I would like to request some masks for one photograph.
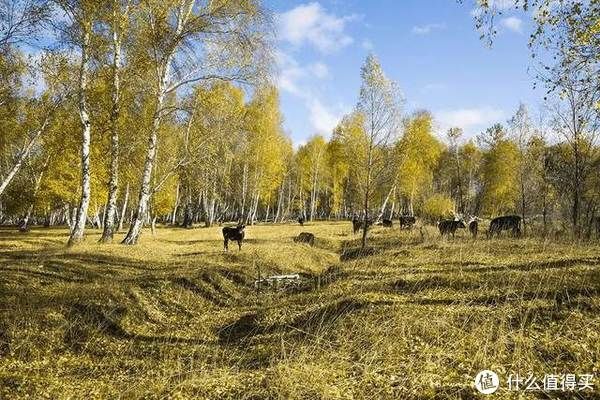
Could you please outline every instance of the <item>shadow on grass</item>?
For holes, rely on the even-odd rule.
[[[84,349],[85,344],[89,341],[90,333],[98,332],[116,339],[158,344],[183,344],[204,345],[210,343],[202,339],[186,338],[182,338],[174,336],[157,336],[132,334],[123,329],[120,325],[120,322],[127,312],[127,308],[122,306],[113,308],[109,311],[103,310],[100,306],[93,304],[76,303],[71,306],[67,315],[67,319],[72,323],[63,338],[63,342],[73,350],[80,351]]]
[[[366,258],[377,254],[382,252],[382,249],[377,248],[373,247],[359,248],[349,248],[345,247],[342,251],[340,257],[340,261],[344,262],[356,260]]]

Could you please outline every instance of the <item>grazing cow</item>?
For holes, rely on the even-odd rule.
[[[389,228],[393,227],[393,221],[390,219],[385,219],[385,217],[382,221],[382,226],[385,227],[389,227]]]
[[[477,219],[473,219],[469,224],[469,230],[471,234],[474,239],[477,237],[478,231],[478,221]]]
[[[511,230],[514,237],[515,236],[520,236],[521,232],[520,226],[521,224],[521,217],[516,215],[510,215],[508,216],[502,216],[494,218],[491,222],[488,233],[488,237],[493,237],[494,234],[500,235],[503,230]]]
[[[459,229],[466,228],[466,226],[462,220],[443,220],[438,223],[438,228],[442,236],[450,234],[454,237],[455,235],[456,230]]]
[[[298,221],[297,219],[298,223],[302,226],[304,226],[305,218],[302,216],[298,217]]]
[[[357,216],[354,216],[352,220],[353,232],[355,234],[360,230],[361,226],[361,222],[358,218]]]
[[[234,227],[225,227],[222,229],[224,240],[224,250],[228,252],[228,244],[229,240],[237,241],[240,252],[245,233],[244,230],[246,225],[239,225]]]
[[[411,229],[416,222],[416,218],[413,216],[403,215],[399,217],[400,227],[401,229],[405,228],[407,229]]]
[[[352,220],[353,229],[353,233],[355,234],[359,232],[363,227],[363,225],[365,222],[364,218],[360,219],[356,216],[354,216]],[[373,220],[369,218],[366,222],[366,226],[368,230],[373,223]]]
[[[315,238],[314,234],[306,232],[301,232],[298,237],[293,238],[294,242],[305,243],[309,244],[311,246],[315,245],[314,244]]]

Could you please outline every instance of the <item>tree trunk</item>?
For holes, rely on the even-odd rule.
[[[118,18],[116,8],[113,15],[114,20],[113,29],[113,50],[114,52],[112,70],[112,106],[110,118],[111,140],[111,151],[110,176],[108,186],[108,196],[107,205],[104,222],[104,227],[100,242],[111,242],[113,239],[117,209],[118,186],[119,170],[119,139],[118,122],[120,110],[120,76],[121,52],[121,39],[118,26]]]
[[[29,142],[25,145],[12,168],[4,179],[0,184],[0,197],[4,191],[9,184],[20,169],[23,163],[29,155],[34,145],[42,134],[46,131],[50,118],[51,117],[47,116],[39,130],[36,132]]]
[[[158,132],[161,123],[163,111],[163,104],[165,95],[164,90],[167,72],[167,69],[165,68],[158,90],[157,100],[154,112],[152,127],[149,135],[147,152],[141,179],[140,190],[138,198],[138,206],[126,237],[123,239],[122,244],[132,245],[137,243],[144,223],[144,219],[148,210],[148,204],[151,193],[151,189],[150,185],[158,143]]]
[[[83,37],[80,69],[79,76],[79,111],[82,128],[81,169],[81,196],[75,222],[70,237],[68,241],[68,245],[73,245],[83,240],[83,238],[91,194],[90,173],[90,156],[91,134],[91,125],[88,108],[87,99],[87,92],[89,68],[89,60],[90,26],[85,26],[82,33]]]
[[[388,193],[380,210],[379,214],[374,222],[376,222],[380,221],[383,216],[384,215],[387,204],[392,193],[393,192],[395,191],[395,186],[393,186]]]
[[[19,229],[21,232],[25,232],[29,229],[28,224],[34,209],[34,205],[32,202],[28,208],[26,213],[20,225]]]
[[[175,202],[172,213],[171,218],[171,225],[175,225],[176,221],[178,206],[179,208],[180,196],[180,185],[178,182],[176,189],[176,195]]]
[[[158,131],[161,124],[164,111],[163,105],[167,90],[167,80],[170,74],[176,45],[169,50],[171,51],[161,58],[161,62],[156,65],[157,76],[159,76],[157,84],[156,101],[151,130],[149,134],[147,152],[141,179],[137,210],[135,214],[126,237],[123,239],[122,244],[132,245],[137,243],[143,226],[145,216],[148,210],[148,204],[151,194],[151,189],[150,185],[155,161],[158,143]],[[185,28],[185,24],[191,13],[195,2],[191,1],[184,5],[182,1],[180,12],[177,16],[177,27],[173,33],[177,41]]]
[[[129,183],[127,183],[125,194],[125,198],[124,199],[120,217],[119,222],[118,230],[121,231],[123,228],[125,218],[128,204],[129,196]]]
[[[364,215],[361,244],[361,248],[364,250],[366,248],[367,242],[368,220],[369,212],[368,213],[369,201],[369,193],[368,188],[365,193],[364,204]]]

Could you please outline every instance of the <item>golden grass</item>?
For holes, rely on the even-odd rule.
[[[186,230],[161,228],[153,238],[148,232],[135,247],[96,244],[100,233],[92,231],[83,245],[67,249],[65,229],[35,229],[26,234],[6,229],[0,231],[0,398],[119,398],[278,399],[476,399],[472,381],[477,372],[487,367],[505,377],[509,373],[600,373],[600,247],[595,243],[575,245],[530,239],[470,240],[465,233],[455,239],[439,239],[432,227],[422,233],[375,228],[371,234],[372,256],[355,254],[358,238],[352,235],[349,221],[300,225],[248,226],[243,250],[223,253],[220,228]],[[256,292],[253,284],[259,270],[261,275],[300,272],[304,283],[293,291]],[[303,230],[317,236],[315,247],[294,243],[291,239]],[[520,398],[503,389],[497,398]]]

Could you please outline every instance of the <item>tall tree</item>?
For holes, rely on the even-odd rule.
[[[560,73],[560,77],[555,77],[559,85],[556,98],[548,104],[554,116],[554,130],[559,133],[569,146],[572,156],[572,162],[569,168],[573,184],[572,195],[571,220],[574,234],[577,238],[581,233],[581,206],[583,187],[587,176],[590,172],[591,161],[596,151],[595,146],[600,130],[600,110],[596,107],[600,99],[600,86],[596,87],[589,84],[585,77],[589,75],[589,71],[583,72],[579,69],[573,69],[567,74]]]
[[[103,242],[108,242],[112,241],[116,225],[116,220],[119,174],[119,156],[120,152],[119,137],[119,116],[121,108],[121,78],[123,43],[125,33],[126,33],[131,0],[113,0],[110,2],[108,23],[111,31],[112,52],[111,75],[111,96],[110,127],[111,136],[110,165],[110,172],[108,184],[108,196],[105,214],[103,234],[100,240]]]
[[[91,75],[93,27],[96,15],[96,3],[90,0],[56,0],[70,20],[69,35],[67,39],[70,45],[76,46],[79,50],[80,54],[77,91],[78,103],[78,111],[81,124],[81,151],[80,155],[81,169],[80,198],[75,221],[68,242],[70,246],[83,240],[84,232],[87,219],[91,195],[91,165],[90,156],[92,123],[88,99],[89,95],[89,83]]]
[[[509,129],[516,144],[519,153],[518,168],[518,175],[520,202],[520,208],[524,231],[527,229],[526,214],[528,195],[528,182],[533,160],[528,157],[528,150],[532,136],[533,129],[527,108],[522,102],[515,114],[509,121]]]
[[[263,65],[261,56],[266,44],[265,35],[265,14],[256,0],[237,0],[221,2],[203,2],[196,0],[170,0],[164,1],[152,0],[142,4],[142,13],[148,23],[140,46],[148,51],[142,55],[148,66],[154,73],[154,110],[151,126],[149,130],[144,167],[140,178],[138,202],[136,211],[128,232],[122,243],[127,244],[134,244],[138,241],[148,209],[148,203],[151,193],[151,182],[158,143],[158,134],[163,118],[168,110],[165,101],[167,96],[192,83],[209,79],[223,79],[248,81],[259,74]]]
[[[491,215],[497,215],[503,213],[514,211],[516,201],[518,197],[518,186],[517,177],[514,172],[518,169],[519,155],[517,147],[514,142],[508,139],[504,126],[497,124],[489,128],[486,132],[478,137],[480,144],[484,149],[484,156],[482,168],[482,206],[485,212]]]
[[[362,114],[364,139],[361,147],[356,148],[358,162],[362,171],[362,176],[359,183],[363,201],[363,212],[364,219],[361,245],[363,249],[366,247],[370,204],[376,188],[380,187],[387,183],[383,180],[390,177],[385,172],[388,166],[386,162],[386,149],[398,134],[401,111],[401,97],[396,84],[387,78],[377,58],[373,55],[368,55],[361,69],[361,85],[358,103],[356,107],[358,113]]]
[[[463,133],[462,129],[455,127],[448,129],[447,136],[450,146],[449,150],[452,155],[455,173],[455,180],[457,187],[457,196],[458,212],[462,214],[465,210],[464,206],[463,185],[462,170],[461,166],[462,162],[459,152],[460,150],[459,141]]]
[[[408,211],[410,215],[414,215],[414,204],[416,197],[420,194],[431,184],[433,171],[439,159],[443,149],[441,143],[433,136],[432,127],[432,118],[430,114],[426,112],[418,112],[413,116],[405,121],[404,135],[398,144],[396,151],[400,160],[398,168],[397,177],[398,184],[401,192],[408,200]]]

